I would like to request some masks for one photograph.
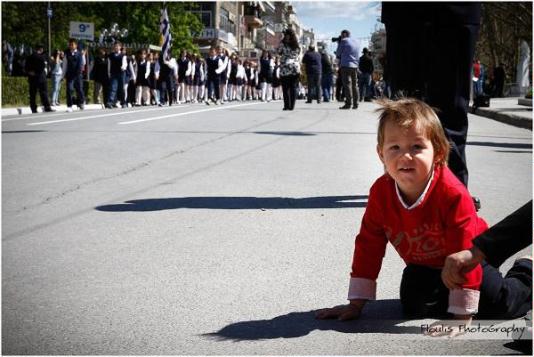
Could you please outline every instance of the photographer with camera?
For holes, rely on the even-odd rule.
[[[350,32],[347,30],[343,30],[339,38],[332,38],[332,42],[338,42],[338,47],[336,50],[336,57],[339,59],[340,73],[341,78],[345,95],[345,105],[339,108],[342,109],[350,109],[352,104],[352,109],[358,109],[358,98],[359,96],[357,82],[357,73],[359,61],[360,46],[358,42],[350,37]]]

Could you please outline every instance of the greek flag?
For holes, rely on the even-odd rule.
[[[161,10],[160,25],[160,30],[161,34],[160,41],[160,45],[162,48],[162,55],[164,60],[170,60],[170,56],[171,38],[169,17],[168,16],[167,9],[166,7]]]

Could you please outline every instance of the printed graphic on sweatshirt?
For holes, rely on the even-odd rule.
[[[424,224],[410,231],[395,231],[390,227],[385,227],[385,231],[387,239],[395,248],[401,257],[416,262],[422,262],[434,259],[441,256],[445,256],[446,252],[445,247],[445,234],[440,224]]]

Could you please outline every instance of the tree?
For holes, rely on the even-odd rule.
[[[507,74],[510,75],[511,82],[515,82],[515,70],[519,57],[519,45],[521,40],[525,40],[528,44],[532,44],[532,2],[482,2],[482,18],[478,42],[476,52],[476,56],[483,63],[491,67],[503,63]]]
[[[65,48],[69,37],[69,21],[91,22],[95,25],[95,40],[99,37],[100,31],[114,23],[118,23],[121,28],[127,28],[129,32],[126,42],[159,44],[160,35],[159,31],[160,11],[163,5],[158,2],[104,2],[52,2],[53,17],[51,22],[52,48]],[[25,44],[32,45],[39,43],[47,44],[48,38],[48,24],[46,12],[48,6],[47,2],[2,2],[2,31],[3,39],[15,45]],[[189,51],[199,52],[193,41],[192,33],[199,33],[203,27],[197,15],[189,12],[195,8],[195,4],[187,2],[171,2],[167,4],[171,25],[172,43],[174,49],[185,49]]]

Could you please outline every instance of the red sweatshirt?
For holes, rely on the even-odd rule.
[[[450,254],[472,247],[472,239],[488,228],[486,222],[477,216],[471,196],[465,187],[447,167],[436,167],[426,190],[420,198],[420,203],[408,209],[401,201],[401,197],[397,193],[395,181],[386,173],[371,186],[367,207],[363,217],[360,232],[356,238],[349,293],[349,299],[375,299],[376,291],[376,280],[380,270],[388,240],[392,244],[406,264],[414,264],[437,268],[442,268],[446,257]],[[480,264],[466,275],[467,282],[460,289],[450,290],[448,312],[456,314],[472,314],[477,312],[482,271]]]

